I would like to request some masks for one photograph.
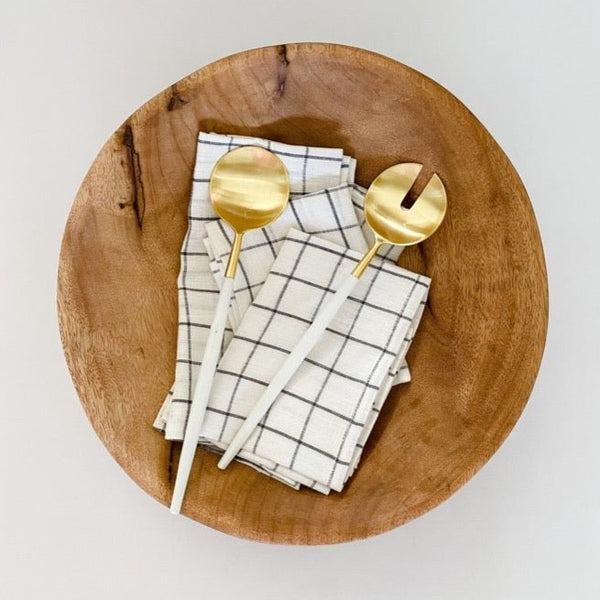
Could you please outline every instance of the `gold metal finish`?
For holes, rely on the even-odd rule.
[[[246,231],[263,227],[275,220],[284,210],[288,200],[290,188],[288,172],[281,160],[271,152],[258,146],[243,146],[226,153],[215,165],[210,176],[209,191],[212,205],[216,213],[234,229],[235,236],[224,277],[233,278],[235,274],[243,235]]]
[[[375,235],[375,242],[354,269],[352,275],[359,279],[382,244],[387,243],[403,246],[408,246],[420,243],[433,234],[444,219],[447,206],[447,199],[444,185],[437,174],[433,175],[411,208],[404,208],[402,204],[408,192],[413,185],[422,168],[420,163],[401,163],[386,169],[373,181],[365,197],[365,216],[367,223]]]

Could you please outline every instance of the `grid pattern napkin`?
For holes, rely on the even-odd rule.
[[[199,135],[188,218],[188,229],[182,245],[180,273],[178,279],[178,300],[179,310],[177,351],[174,383],[166,398],[154,423],[155,427],[163,431],[167,439],[179,440],[183,438],[192,395],[217,301],[219,289],[211,272],[208,254],[204,244],[207,224],[217,219],[210,202],[208,188],[210,174],[215,164],[225,153],[239,146],[256,145],[269,149],[284,162],[290,177],[291,198],[354,181],[355,160],[345,155],[341,149],[295,146],[250,137],[225,135],[201,132]]]
[[[241,460],[296,487],[302,484],[327,494],[330,489],[339,491],[356,466],[365,441],[389,390],[420,318],[429,288],[429,279],[405,270],[384,259],[376,258],[319,342],[287,385],[239,454]],[[228,445],[272,377],[308,326],[328,295],[335,290],[360,258],[360,254],[324,239],[292,229],[281,247],[264,284],[247,310],[219,364],[201,433],[201,441],[222,450]]]

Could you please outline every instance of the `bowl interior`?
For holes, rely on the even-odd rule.
[[[95,430],[117,461],[142,488],[165,505],[170,501],[180,444],[167,442],[151,425],[172,383],[176,348],[179,251],[185,231],[197,135],[200,130],[260,136],[288,143],[340,147],[358,159],[357,181],[366,186],[384,169],[398,162],[417,162],[425,165],[416,185],[427,183],[433,171],[440,175],[448,195],[447,219],[431,239],[402,253],[401,265],[432,277],[433,282],[422,324],[408,357],[413,382],[393,388],[355,474],[343,492],[324,496],[306,489],[298,493],[238,463],[221,473],[216,467],[217,456],[198,450],[182,512],[191,518],[231,534],[269,542],[319,544],[362,538],[393,528],[436,506],[465,482],[488,460],[514,425],[529,396],[540,363],[547,324],[547,287],[543,253],[534,214],[520,179],[504,153],[478,121],[454,96],[430,79],[393,60],[360,49],[326,44],[292,44],[254,50],[228,57],[195,72],[153,98],[133,114],[106,143],[89,170],[76,199],[65,231],[59,268],[59,320],[66,356],[78,393]]]

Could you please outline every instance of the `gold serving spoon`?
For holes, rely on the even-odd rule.
[[[278,371],[240,428],[217,465],[224,470],[240,450],[280,393],[320,338],[356,285],[379,248],[386,243],[402,246],[419,244],[433,234],[442,222],[446,213],[447,199],[444,186],[438,175],[434,174],[412,206],[408,208],[401,206],[408,192],[413,185],[422,168],[420,163],[401,163],[386,169],[373,181],[365,197],[364,206],[366,221],[376,237],[374,243],[318,314]]]
[[[276,219],[284,210],[288,201],[290,188],[288,172],[280,159],[269,151],[257,146],[244,146],[228,152],[216,163],[210,176],[209,191],[212,205],[216,213],[233,228],[235,235],[228,261],[213,321],[210,330],[188,417],[170,510],[176,515],[180,512],[204,417],[221,348],[243,236],[246,231],[264,227]]]

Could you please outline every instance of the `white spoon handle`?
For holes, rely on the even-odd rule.
[[[225,277],[223,281],[215,313],[210,330],[198,378],[195,386],[183,442],[170,509],[173,514],[179,514],[187,485],[209,397],[216,368],[220,353],[227,320],[228,310],[233,290],[234,278]]]
[[[275,375],[251,411],[218,463],[219,469],[225,469],[235,457],[285,386],[321,337],[324,332],[359,281],[355,276],[349,275],[335,293],[318,313],[311,324]]]

